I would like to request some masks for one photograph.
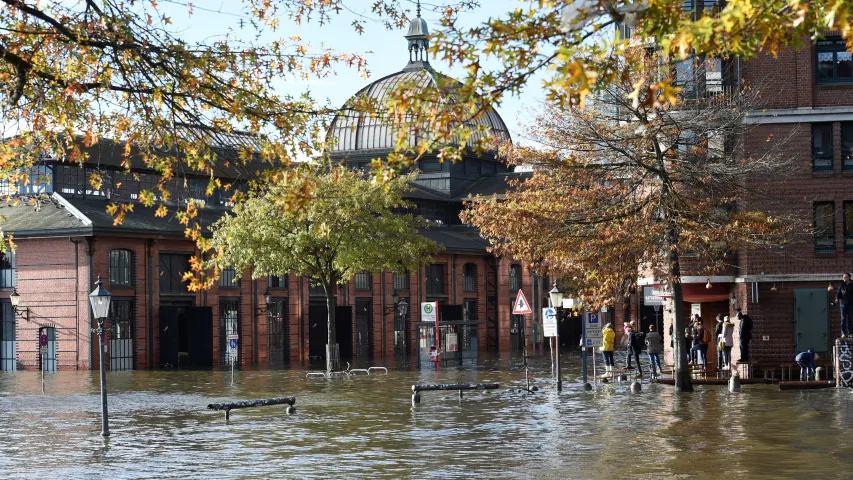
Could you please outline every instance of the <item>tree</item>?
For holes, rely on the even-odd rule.
[[[534,165],[534,175],[500,201],[495,198],[477,199],[463,215],[464,220],[479,227],[495,252],[533,263],[580,281],[588,303],[600,306],[612,302],[613,297],[633,290],[642,271],[664,281],[672,291],[675,339],[676,388],[680,391],[692,390],[687,363],[686,339],[680,334],[686,325],[681,282],[682,256],[689,252],[710,276],[724,267],[733,250],[751,248],[779,248],[799,226],[796,218],[775,217],[766,213],[775,200],[766,194],[770,179],[779,180],[795,169],[792,158],[781,151],[787,139],[768,138],[764,150],[744,150],[743,143],[752,126],[743,121],[746,113],[761,107],[758,91],[750,87],[699,89],[699,95],[685,85],[677,100],[681,108],[667,108],[663,92],[631,98],[638,82],[653,83],[658,75],[658,57],[649,57],[641,49],[625,52],[627,63],[648,65],[596,95],[586,109],[575,103],[565,110],[548,103],[528,130],[537,147],[517,147],[509,153],[512,162]],[[706,78],[700,70],[696,78]]]
[[[294,274],[307,277],[325,290],[328,310],[327,370],[331,371],[338,366],[335,314],[337,285],[349,281],[359,272],[416,270],[437,248],[435,243],[419,234],[418,229],[427,226],[423,219],[403,210],[412,206],[402,198],[414,176],[408,175],[389,180],[383,188],[342,165],[322,170],[314,166],[304,166],[284,173],[273,183],[241,204],[211,227],[212,232],[211,247],[215,253],[207,265],[217,277],[223,267],[234,266],[239,273],[251,269],[253,277]],[[299,210],[288,207],[297,196],[310,198]]]

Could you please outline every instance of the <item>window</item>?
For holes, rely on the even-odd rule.
[[[853,201],[845,201],[843,204],[844,226],[844,240],[845,242],[844,247],[846,251],[853,251]]]
[[[326,292],[324,288],[320,283],[316,283],[310,280],[309,285],[309,295],[314,296],[325,296]]]
[[[853,169],[853,122],[841,122],[841,152],[842,168],[846,170]]]
[[[816,78],[817,83],[828,83],[853,82],[853,54],[847,51],[845,41],[838,37],[834,37],[823,40],[816,41],[816,67],[817,71]]]
[[[110,303],[110,321],[111,325],[110,346],[110,368],[113,371],[128,370],[133,370],[133,333],[132,329],[133,311],[133,306],[132,299],[126,298],[113,298]]]
[[[21,178],[15,182],[14,188],[10,187],[10,182],[7,180],[0,181],[0,194],[9,195],[15,194],[30,195],[49,193],[53,192],[53,166],[37,165],[32,167],[24,175],[25,178]]]
[[[521,289],[521,280],[522,272],[521,265],[517,264],[511,264],[509,272],[509,286],[511,291],[517,291]]]
[[[476,299],[464,299],[463,308],[463,321],[474,321],[478,320],[477,305]]]
[[[226,267],[220,272],[219,285],[221,287],[231,288],[234,287],[239,287],[239,281],[236,277],[237,273],[234,267]]]
[[[15,371],[17,366],[16,355],[16,329],[15,316],[13,312],[12,306],[9,301],[0,302],[0,371]]]
[[[159,265],[160,269],[159,276],[159,285],[161,294],[184,294],[189,293],[187,285],[182,278],[184,273],[189,271],[190,267],[189,263],[190,255],[184,254],[160,254],[160,260]]]
[[[398,273],[394,271],[393,278],[393,288],[396,290],[409,290],[409,276],[408,272]]]
[[[835,236],[834,213],[834,202],[816,202],[814,205],[814,222],[815,250],[819,252],[835,252]]]
[[[288,279],[287,275],[282,276],[268,276],[268,288],[288,288]]]
[[[445,295],[445,281],[444,274],[445,264],[431,264],[425,268],[426,279],[426,293],[428,296],[437,295]]]
[[[0,288],[14,288],[16,283],[15,266],[16,262],[14,252],[8,249],[6,253],[0,253]]]
[[[616,23],[616,36],[617,40],[629,40],[632,35],[632,28],[623,23]]]
[[[287,300],[278,299],[274,299],[268,307],[269,356],[270,364],[274,366],[283,366],[289,356],[289,341],[287,319]]]
[[[355,290],[370,290],[371,286],[371,277],[369,273],[364,272],[360,272],[355,275]]]
[[[468,263],[463,266],[463,290],[467,292],[475,292],[477,284],[477,269],[476,264]]]
[[[694,60],[692,57],[676,62],[675,70],[676,69],[675,75],[676,85],[682,88],[685,93],[691,93],[695,92]]]
[[[109,264],[110,286],[132,286],[132,263],[133,255],[131,251],[122,249],[110,250]]]
[[[832,170],[833,157],[832,134],[832,123],[814,123],[812,126],[812,138],[813,170]]]

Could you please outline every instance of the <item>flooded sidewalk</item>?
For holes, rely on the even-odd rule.
[[[524,372],[517,359],[490,360],[476,369],[429,371],[388,369],[390,373],[333,380],[307,380],[305,369],[242,371],[231,386],[230,371],[133,371],[108,374],[111,438],[101,438],[97,372],[62,372],[47,375],[45,396],[41,394],[39,372],[0,373],[0,478],[406,478],[410,477],[549,478],[607,479],[614,478],[848,478],[853,464],[853,389],[780,392],[777,385],[747,385],[741,393],[730,393],[723,386],[700,386],[693,394],[675,394],[671,386],[643,384],[642,394],[630,394],[628,383],[597,385],[593,392],[582,392],[577,357],[565,357],[564,393],[554,393],[547,359],[533,362],[530,376],[541,391],[531,396],[513,391],[525,387]],[[286,416],[284,408],[273,406],[233,411],[227,424],[222,413],[205,409],[210,402],[276,397],[296,395],[296,415]],[[461,401],[456,392],[425,392],[421,404],[411,407],[412,383],[500,383],[500,390],[467,392]]]

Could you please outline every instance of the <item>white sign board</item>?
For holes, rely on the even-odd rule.
[[[701,304],[699,303],[695,303],[691,304],[691,315],[701,315]]]
[[[597,313],[589,312],[585,312],[584,317],[585,327],[588,337],[594,335],[590,335],[590,332],[597,331],[600,337],[602,328],[600,317]]]
[[[543,324],[543,331],[545,337],[557,337],[557,312],[555,308],[543,308],[542,312]]]
[[[562,302],[562,308],[567,309],[571,309],[576,307],[579,306],[580,302],[576,299],[572,298],[564,298]]]
[[[437,322],[437,314],[438,306],[437,302],[421,302],[421,308],[420,313],[422,322]]]
[[[590,347],[602,347],[603,343],[603,339],[601,337],[593,338],[587,337],[585,346],[589,348]]]

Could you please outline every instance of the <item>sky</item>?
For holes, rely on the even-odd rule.
[[[329,101],[332,106],[339,106],[368,83],[403,69],[408,61],[407,43],[404,37],[405,30],[388,30],[381,22],[367,20],[364,34],[357,34],[351,24],[358,14],[375,19],[369,9],[374,0],[349,0],[345,4],[351,11],[344,10],[324,26],[314,21],[297,25],[288,19],[282,19],[280,30],[261,36],[261,42],[297,35],[310,44],[313,51],[327,47],[339,52],[358,53],[367,59],[370,76],[366,81],[357,71],[344,66],[337,68],[336,75],[321,79],[300,80],[286,79],[281,83],[282,93],[300,93],[309,88],[315,99]],[[240,21],[248,22],[249,16],[243,13],[242,4],[239,0],[194,0],[192,16],[187,14],[186,0],[160,0],[160,9],[169,15],[176,30],[189,40],[212,39],[233,29],[238,33],[254,34],[251,28],[240,29]],[[534,77],[519,97],[506,98],[498,110],[516,142],[521,141],[522,126],[530,116],[528,110],[542,99],[536,94],[541,77]],[[485,21],[491,16],[500,15],[528,2],[517,0],[480,0],[481,6],[460,19],[461,24],[471,26]],[[422,15],[432,31],[439,27],[439,15],[432,10],[441,5],[441,0],[423,1]],[[430,63],[435,70],[457,78],[463,77],[464,73],[457,65],[452,68],[445,63],[431,58]],[[414,10],[415,0],[403,0],[404,7]]]

